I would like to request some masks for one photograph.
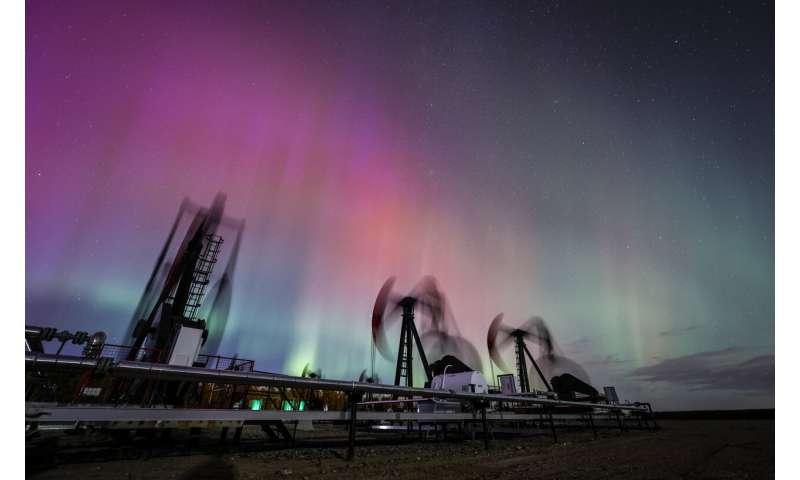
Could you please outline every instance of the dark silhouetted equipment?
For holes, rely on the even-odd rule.
[[[421,341],[429,358],[438,358],[442,359],[448,356],[455,358],[467,365],[471,371],[482,371],[482,364],[480,356],[476,348],[466,339],[462,335],[444,294],[433,276],[425,276],[418,287],[422,291],[428,292],[431,302],[435,306],[430,317],[422,320],[425,322],[421,325]]]
[[[604,400],[591,385],[586,372],[575,362],[556,353],[555,343],[542,319],[535,317],[516,330],[502,325],[502,313],[494,319],[486,339],[492,359],[503,369],[499,348],[514,342],[522,392],[531,391],[527,368],[529,360],[551,393],[519,395],[514,388],[514,375],[500,375],[501,391],[492,390],[483,375],[479,353],[461,334],[442,291],[432,276],[423,277],[407,296],[393,294],[394,278],[387,279],[377,297],[372,314],[372,345],[388,360],[385,329],[392,322],[401,319],[394,385],[382,385],[376,375],[362,371],[357,381],[325,379],[321,369],[307,363],[298,377],[255,370],[255,361],[217,355],[231,306],[232,282],[245,222],[224,216],[225,195],[218,194],[208,209],[183,200],[126,332],[133,345],[109,344],[105,333],[71,332],[51,327],[26,325],[26,441],[41,430],[88,431],[118,430],[122,439],[134,430],[151,438],[158,430],[167,435],[173,429],[221,428],[221,442],[232,427],[236,443],[246,424],[260,424],[266,436],[293,444],[295,438],[286,425],[317,421],[348,424],[348,459],[353,457],[358,421],[372,432],[405,430],[447,435],[448,424],[457,424],[459,433],[481,433],[487,449],[491,438],[490,423],[541,428],[546,417],[557,442],[555,415],[559,424],[595,426],[595,417],[607,424],[615,419],[621,432],[635,424],[657,428],[649,403],[619,403],[613,389],[605,391],[608,403],[586,403]],[[413,388],[414,348],[426,375],[426,388]],[[221,228],[232,228],[237,233],[230,254],[224,256]],[[530,339],[538,344],[543,354],[535,360],[525,343]],[[55,354],[44,351],[57,345]]]
[[[474,371],[474,369],[464,363],[457,358],[451,355],[447,355],[429,365],[434,376],[445,374],[445,369],[447,369],[447,373],[451,374]]]
[[[322,372],[319,368],[315,371],[310,368],[310,363],[306,363],[303,369],[301,374],[301,378],[322,378]]]
[[[398,351],[396,362],[395,385],[400,385],[403,380],[406,386],[413,386],[413,352],[415,343],[426,377],[426,382],[431,382],[432,374],[414,321],[415,317],[415,310],[418,306],[423,310],[428,312],[433,322],[437,322],[442,313],[438,293],[425,288],[428,284],[421,282],[409,295],[400,297],[392,293],[392,288],[396,279],[392,277],[386,281],[379,292],[374,306],[372,318],[372,336],[374,345],[384,358],[391,360],[385,338],[385,329],[388,322],[396,319],[396,313],[400,312],[402,321]]]
[[[548,391],[553,390],[527,347],[525,340],[529,338],[539,341],[549,342],[550,336],[540,318],[535,317],[530,320],[522,327],[514,329],[502,324],[503,314],[501,313],[495,317],[490,326],[487,337],[487,346],[492,360],[503,370],[508,370],[500,355],[499,348],[513,342],[515,347],[515,358],[521,392],[531,392],[526,359],[526,354]]]
[[[145,342],[152,351],[146,360],[191,366],[197,357],[200,347],[208,342],[207,351],[215,352],[223,336],[230,305],[232,278],[245,222],[224,216],[225,194],[218,193],[209,208],[200,207],[185,199],[182,203],[129,325],[127,336],[133,338],[133,342],[125,357],[129,360],[138,359]],[[214,288],[211,307],[206,318],[199,318],[201,307],[211,280],[214,267],[219,260],[223,239],[217,232],[220,225],[231,226],[236,232],[235,243],[224,272]],[[169,252],[184,215],[195,214],[172,260],[168,261]]]
[[[487,344],[491,358],[501,369],[507,370],[500,355],[500,348],[510,343],[514,342],[517,371],[521,392],[531,392],[531,385],[527,369],[526,358],[531,362],[542,382],[548,391],[553,391],[566,398],[600,398],[596,389],[591,386],[589,376],[580,364],[558,352],[556,343],[542,317],[533,317],[521,327],[516,329],[502,325],[503,314],[498,314],[490,326],[487,337]],[[533,341],[539,345],[541,354],[535,361],[525,341]],[[549,384],[546,378],[550,378]]]
[[[358,382],[363,383],[380,383],[379,377],[375,376],[368,376],[367,373],[367,369],[364,369],[359,376]]]
[[[460,335],[458,327],[449,310],[446,299],[433,276],[424,276],[407,297],[393,294],[394,277],[387,280],[381,289],[376,300],[372,318],[373,345],[385,359],[391,360],[385,338],[386,325],[397,318],[396,314],[400,311],[402,321],[399,347],[396,362],[395,385],[399,385],[403,382],[410,387],[413,383],[413,351],[415,343],[426,375],[426,384],[430,383],[434,374],[428,362],[430,355],[443,359],[448,355],[467,367],[467,371],[481,371],[480,355],[472,344]],[[415,322],[415,309],[423,315],[420,329]]]
[[[598,391],[593,387],[574,376],[568,373],[552,377],[551,381],[553,389],[558,395],[558,399],[569,400],[573,400],[586,399],[597,402],[600,398]],[[583,399],[578,397],[583,395]]]

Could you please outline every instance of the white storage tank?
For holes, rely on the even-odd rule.
[[[431,389],[450,390],[457,392],[476,393],[480,393],[484,394],[488,393],[488,384],[481,372],[477,371],[468,371],[456,373],[447,373],[433,377],[431,384]]]

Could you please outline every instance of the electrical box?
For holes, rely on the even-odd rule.
[[[174,341],[170,352],[168,364],[180,366],[193,366],[202,346],[202,341],[203,329],[195,328],[184,326],[180,326]]]

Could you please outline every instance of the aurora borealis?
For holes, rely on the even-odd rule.
[[[499,311],[512,325],[538,314],[547,321],[561,349],[585,367],[596,386],[615,385],[623,398],[645,398],[664,409],[772,407],[774,403],[774,9],[770,2],[705,2],[411,2],[34,1],[26,9],[26,323],[107,333],[118,344],[183,197],[208,205],[217,190],[228,194],[227,213],[248,222],[234,280],[232,311],[221,352],[255,359],[259,369],[298,374],[307,361],[331,378],[354,378],[369,365],[371,303],[386,278],[396,275],[398,290],[407,291],[425,274],[434,275],[445,292],[462,333],[478,347],[486,366],[485,330]],[[386,380],[394,365],[379,360],[375,367]]]

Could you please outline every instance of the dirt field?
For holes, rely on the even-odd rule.
[[[662,429],[658,432],[636,431],[606,431],[596,440],[588,433],[561,431],[557,445],[547,436],[492,440],[491,450],[485,451],[481,440],[427,442],[407,441],[398,445],[379,444],[366,435],[360,435],[355,458],[351,463],[343,460],[345,445],[339,441],[321,441],[291,450],[266,449],[249,441],[236,448],[198,445],[193,448],[147,448],[140,445],[111,449],[100,448],[73,455],[48,455],[46,442],[28,445],[26,457],[28,478],[45,479],[81,478],[86,480],[101,479],[252,479],[280,477],[318,479],[348,478],[359,479],[409,479],[426,478],[449,479],[588,479],[611,478],[660,479],[761,479],[774,477],[774,420],[671,420],[661,422]]]

